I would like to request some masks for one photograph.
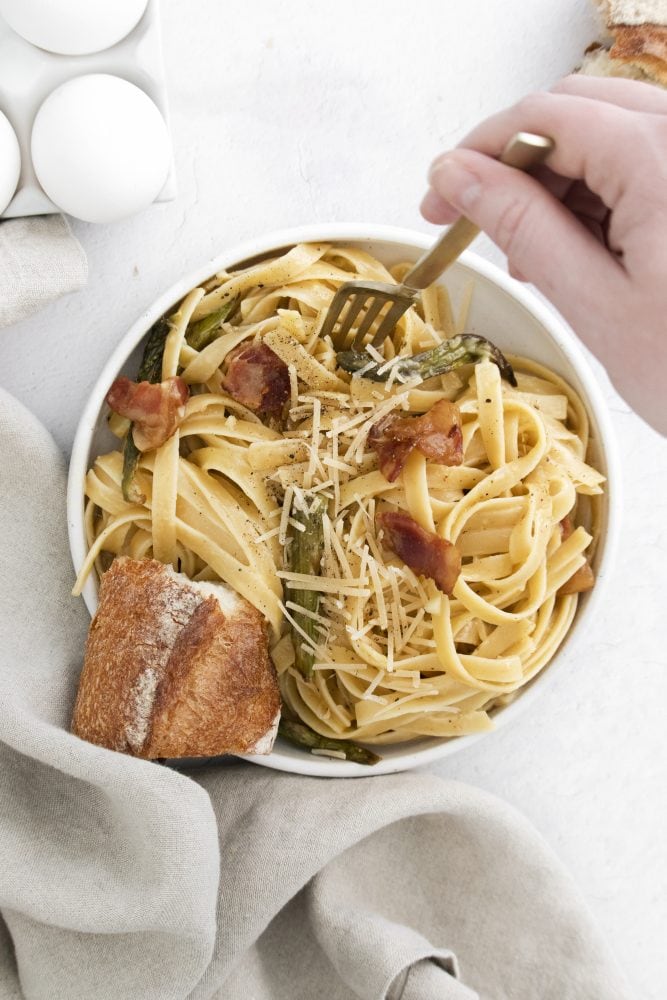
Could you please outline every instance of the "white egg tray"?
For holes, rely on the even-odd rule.
[[[110,48],[90,55],[66,56],[48,52],[34,46],[15,33],[0,15],[0,109],[10,121],[18,139],[21,153],[21,171],[17,191],[0,218],[56,213],[60,211],[47,196],[39,184],[32,165],[30,150],[31,131],[35,115],[45,98],[58,86],[71,78],[92,73],[107,73],[121,77],[145,91],[159,109],[169,128],[169,122],[159,20],[159,0],[149,0],[144,15],[130,34]],[[173,156],[167,179],[156,201],[170,201],[176,196]]]

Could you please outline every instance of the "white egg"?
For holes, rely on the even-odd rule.
[[[19,145],[15,132],[5,115],[0,110],[0,214],[4,211],[14,195],[18,182],[20,173],[21,159]]]
[[[93,74],[72,79],[61,85],[48,96],[38,111],[33,125],[31,143],[32,160],[38,180],[48,197],[63,211],[85,221],[101,223],[118,220],[148,206],[159,193],[166,179],[170,162],[170,143],[167,127],[157,107],[143,91],[121,78],[104,74]]]
[[[60,54],[79,55],[100,51],[114,45],[132,31],[142,16],[148,0],[0,0],[0,12],[13,30],[38,47]]]

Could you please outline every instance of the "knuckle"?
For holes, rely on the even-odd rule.
[[[649,121],[644,123],[648,126],[649,138],[649,142],[652,142],[656,148],[659,162],[664,174],[664,165],[667,158],[667,115],[651,115]]]
[[[520,99],[515,106],[515,111],[520,118],[524,119],[528,122],[532,122],[535,118],[539,118],[543,112],[547,104],[549,104],[554,95],[543,91],[539,91],[527,95]]]
[[[554,94],[568,94],[577,93],[581,88],[581,76],[572,73],[561,78],[550,88],[550,92]]]
[[[531,227],[530,222],[531,204],[529,199],[514,196],[509,198],[499,213],[496,228],[496,242],[510,260],[520,257],[529,240]]]
[[[615,208],[624,200],[634,208],[641,206],[643,200],[649,217],[667,197],[664,193],[667,189],[667,116],[636,114],[628,121],[625,139],[628,148],[634,149],[635,158],[619,158],[613,169],[595,178],[605,203]],[[636,170],[636,162],[641,162],[642,170]]]

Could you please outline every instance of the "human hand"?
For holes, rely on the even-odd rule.
[[[534,284],[550,299],[606,367],[617,388],[638,413],[662,433],[667,432],[667,92],[637,81],[571,76],[560,81],[550,92],[536,93],[481,123],[453,150],[437,157],[429,173],[430,188],[420,210],[431,223],[449,223],[464,213],[506,253],[512,275]],[[529,131],[552,136],[557,146],[545,165],[529,176],[494,160],[517,131]]]

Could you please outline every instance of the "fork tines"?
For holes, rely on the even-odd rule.
[[[320,337],[330,336],[335,349],[342,350],[347,346],[346,341],[357,319],[362,316],[357,327],[351,349],[357,351],[362,349],[366,338],[372,330],[374,324],[388,303],[390,307],[381,318],[378,327],[373,333],[371,344],[377,349],[391,333],[400,318],[413,302],[417,294],[396,285],[378,282],[362,282],[354,281],[343,284],[336,292],[329,308],[320,332]]]

